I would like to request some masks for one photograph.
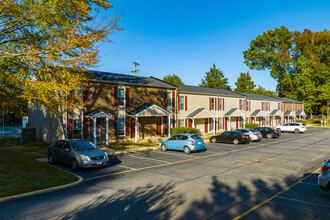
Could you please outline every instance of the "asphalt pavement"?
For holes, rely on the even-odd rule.
[[[325,128],[309,128],[306,134],[283,133],[280,138],[268,140],[264,139],[260,142],[253,142],[247,145],[238,145],[218,143],[206,143],[207,151],[189,154],[175,151],[150,151],[112,157],[106,168],[86,169],[75,172],[84,178],[83,182],[77,186],[48,193],[9,201],[0,203],[0,219],[150,219],[298,219],[329,219],[330,209],[330,193],[326,193],[320,190],[317,185],[318,170],[323,160],[330,157],[330,130]],[[57,165],[65,169],[71,169],[61,165]]]

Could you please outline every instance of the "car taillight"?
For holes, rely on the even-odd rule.
[[[255,133],[253,134],[257,136],[259,134]]]
[[[330,169],[330,166],[323,165],[321,168],[321,172],[324,173],[326,171]]]
[[[191,145],[195,145],[195,142],[193,141],[191,141]]]
[[[306,128],[302,126],[301,126],[301,128]]]
[[[242,136],[242,139],[248,138],[246,136]]]
[[[279,132],[276,130],[274,130],[274,132]]]

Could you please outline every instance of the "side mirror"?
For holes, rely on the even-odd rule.
[[[70,152],[70,148],[64,148],[65,153],[66,152]]]

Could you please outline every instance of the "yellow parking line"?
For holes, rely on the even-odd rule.
[[[239,215],[232,219],[235,220],[236,220],[240,219],[253,211],[257,209],[263,205],[267,203],[273,199],[277,197],[281,194],[287,191],[298,184],[299,183],[305,180],[311,176],[312,175],[319,171],[322,168],[319,168],[313,172],[305,177],[303,178],[302,178],[293,184],[283,189],[283,190],[276,194],[272,196],[255,206],[245,212],[240,215]]]
[[[173,162],[156,165],[146,167],[138,168],[137,168],[133,170],[129,170],[118,172],[102,175],[86,179],[87,180],[92,180],[104,177],[116,175],[120,174],[133,172],[159,167],[171,165],[186,162],[201,159],[217,156],[226,154],[255,148],[266,145],[283,142],[288,140],[300,138],[303,136],[309,136],[319,132],[312,132],[314,133],[307,134],[297,137],[290,138],[269,143],[266,143],[254,146],[247,147],[229,151],[208,155],[197,157],[187,159]]]

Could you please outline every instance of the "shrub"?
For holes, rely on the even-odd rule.
[[[305,124],[306,126],[307,121],[305,120],[296,120],[296,122]]]
[[[254,129],[260,126],[256,123],[248,123],[250,124],[245,124],[245,128]]]
[[[180,127],[176,128],[171,128],[171,131],[170,132],[171,136],[178,134],[186,133],[195,134],[199,134],[199,130],[194,128],[184,127]]]

